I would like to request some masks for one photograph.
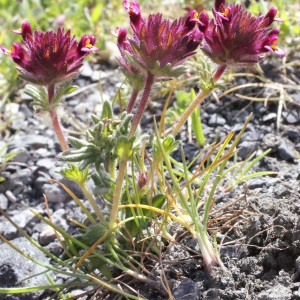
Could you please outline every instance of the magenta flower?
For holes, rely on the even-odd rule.
[[[99,49],[94,46],[96,40],[94,36],[83,36],[78,43],[75,38],[70,36],[70,29],[65,34],[64,29],[58,28],[57,32],[49,31],[44,33],[36,29],[33,35],[29,22],[24,22],[20,30],[13,30],[14,33],[22,35],[22,44],[14,43],[10,51],[0,45],[1,50],[12,57],[13,61],[18,65],[17,69],[20,73],[20,77],[34,84],[47,86],[62,82],[69,81],[78,75],[84,59],[90,52],[94,52]]]
[[[195,25],[200,23],[196,11],[192,11],[186,19],[181,18],[172,22],[162,17],[161,13],[152,14],[147,18],[142,18],[140,7],[136,1],[129,2],[125,0],[122,4],[130,16],[130,23],[134,33],[132,37],[127,37],[125,29],[120,29],[118,36],[118,44],[121,54],[119,60],[121,68],[127,72],[143,74],[149,73],[157,77],[166,77],[177,76],[183,72],[182,63],[185,59],[193,55],[202,41],[203,35]]]
[[[139,69],[137,69],[134,65],[129,63],[126,54],[130,56],[134,55],[133,50],[128,40],[127,39],[127,33],[126,29],[121,28],[116,29],[118,30],[116,34],[114,34],[117,38],[117,43],[121,56],[115,58],[117,59],[122,71],[129,81],[132,86],[136,91],[140,91],[143,88],[144,84],[144,77]]]
[[[244,11],[240,5],[231,5],[225,8],[225,0],[215,0],[215,6],[213,10],[214,18],[210,22],[207,13],[201,13],[199,18],[201,22],[199,26],[200,30],[204,33],[204,40],[200,48],[211,60],[220,65],[231,65],[235,66],[252,65],[263,59],[265,54],[269,52],[273,52],[280,56],[284,56],[286,53],[277,46],[278,40],[279,29],[268,27],[275,21],[282,22],[281,19],[276,18],[277,9],[272,7],[264,17],[261,13],[256,18],[246,11]]]

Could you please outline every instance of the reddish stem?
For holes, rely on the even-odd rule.
[[[129,134],[129,138],[133,137],[139,124],[144,111],[150,95],[154,81],[155,77],[151,74],[149,72],[146,79],[142,97],[139,104],[136,114],[133,120],[131,129]]]
[[[69,149],[60,124],[58,116],[56,110],[56,108],[55,108],[49,112],[52,122],[52,124],[58,139],[61,147],[63,151],[65,151]],[[52,84],[47,87],[48,94],[49,106],[50,107],[52,101],[55,95],[55,86],[56,85]]]
[[[127,106],[127,110],[126,108],[127,113],[131,113],[132,110],[136,101],[137,97],[139,93],[139,91],[134,89],[133,89],[130,100]]]

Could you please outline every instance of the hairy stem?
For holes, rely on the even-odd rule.
[[[64,135],[62,131],[61,124],[60,124],[56,109],[56,108],[49,112],[51,118],[52,124],[58,139],[61,147],[63,151],[65,151],[69,149],[69,148]],[[47,87],[48,94],[49,106],[51,105],[51,101],[52,101],[55,95],[55,86],[56,85],[52,84]]]
[[[139,91],[135,89],[133,89],[130,100],[127,106],[127,110],[126,108],[127,113],[131,113],[132,110],[136,101],[137,97],[139,93]]]
[[[129,134],[129,138],[133,137],[139,124],[144,111],[150,95],[154,81],[155,77],[152,74],[148,73],[145,83],[145,84],[142,97],[139,104],[136,114],[133,120],[131,129]]]
[[[109,231],[110,230],[114,229],[117,217],[118,210],[122,192],[122,186],[126,168],[127,162],[128,161],[121,161],[119,167],[119,171],[117,180],[116,185],[113,201],[113,203],[110,215],[110,219],[108,227]]]
[[[116,187],[114,195],[112,208],[111,210],[110,219],[108,227],[111,231],[115,226],[119,205],[122,193],[122,187],[124,179],[125,172],[127,164],[127,161],[121,160],[119,167],[119,171],[118,176],[116,182]],[[151,92],[155,77],[152,74],[148,73],[144,88],[143,94],[137,110],[137,112],[134,118],[131,129],[129,135],[129,139],[133,137],[140,122],[142,115],[144,111]]]
[[[211,89],[208,89],[201,91],[192,102],[181,117],[179,121],[173,130],[172,135],[175,136],[182,127],[188,118],[199,104],[202,101],[211,93]],[[222,65],[217,68],[217,69],[214,75],[213,74],[213,79],[214,83],[216,83],[222,75],[226,69],[226,65]]]

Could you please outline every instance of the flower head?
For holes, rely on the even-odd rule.
[[[140,7],[136,1],[129,2],[125,0],[122,4],[128,13],[130,18],[130,23],[133,30],[133,36],[128,37],[124,31],[119,30],[118,41],[119,48],[122,56],[119,60],[122,69],[126,64],[129,66],[124,69],[130,69],[141,74],[150,73],[157,77],[164,77],[177,76],[182,73],[183,69],[180,64],[188,57],[194,54],[196,50],[202,41],[203,35],[195,24],[200,23],[196,11],[190,12],[189,16],[185,18],[181,18],[172,22],[164,18],[161,13],[152,14],[147,18],[142,18]]]
[[[77,76],[83,64],[83,60],[90,52],[94,52],[99,49],[94,46],[96,39],[92,36],[83,36],[78,43],[75,38],[70,36],[70,29],[66,33],[63,28],[58,28],[57,32],[49,31],[44,33],[36,29],[33,35],[29,22],[24,22],[19,30],[14,30],[13,32],[22,36],[22,44],[14,43],[10,51],[0,45],[1,50],[12,57],[13,61],[18,65],[17,69],[20,73],[20,77],[32,83],[40,85],[49,85],[68,81]]]
[[[277,12],[276,8],[271,8],[268,13],[264,16],[260,14],[256,17],[243,10],[240,5],[231,5],[225,8],[225,0],[216,0],[213,12],[215,18],[209,21],[207,13],[201,13],[199,17],[201,24],[199,27],[204,34],[204,40],[201,47],[202,51],[216,63],[222,65],[232,65],[236,66],[251,65],[256,63],[264,58],[264,54],[268,52],[273,52],[280,56],[284,56],[285,52],[277,47],[278,39],[279,29],[275,28],[273,29],[269,27],[274,21],[281,22],[283,21],[276,17]]]
[[[145,80],[143,75],[140,70],[135,67],[134,65],[129,63],[127,57],[133,55],[133,50],[128,40],[127,39],[127,33],[126,29],[122,28],[117,28],[117,33],[113,33],[117,38],[117,43],[121,56],[115,58],[117,59],[122,71],[129,81],[133,88],[137,91],[139,91],[143,89],[144,83]]]

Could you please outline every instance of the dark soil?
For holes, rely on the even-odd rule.
[[[280,128],[276,127],[279,101],[266,103],[242,100],[236,94],[248,95],[252,97],[266,97],[275,91],[271,88],[263,87],[252,87],[238,90],[221,98],[218,104],[213,98],[206,101],[201,112],[203,127],[208,143],[212,143],[218,131],[220,140],[231,131],[238,132],[249,114],[254,114],[240,143],[241,149],[238,155],[239,159],[245,159],[252,150],[259,154],[271,147],[271,152],[256,165],[252,171],[275,171],[276,175],[260,177],[239,185],[229,192],[225,192],[225,183],[218,191],[213,212],[223,207],[229,217],[237,217],[219,229],[213,214],[210,223],[211,233],[218,229],[217,240],[221,245],[221,258],[227,270],[225,273],[216,265],[210,275],[205,269],[196,241],[181,229],[175,228],[171,229],[178,243],[169,245],[164,249],[161,264],[152,260],[151,271],[160,283],[163,273],[168,280],[173,296],[176,300],[209,299],[239,299],[276,300],[300,299],[300,166],[299,162],[300,144],[300,91],[292,88],[284,89],[290,97],[282,110]],[[41,242],[43,227],[36,218],[30,216],[29,208],[46,212],[42,194],[48,194],[51,211],[60,224],[70,230],[69,224],[64,221],[66,216],[76,215],[78,211],[73,201],[47,181],[48,176],[61,179],[52,169],[62,164],[55,161],[55,156],[59,151],[52,130],[34,118],[28,106],[29,100],[22,96],[16,99],[15,113],[18,117],[7,130],[12,134],[20,128],[9,147],[9,151],[24,150],[14,160],[3,169],[1,174],[6,180],[0,184],[0,207],[8,214],[23,224],[21,228]],[[76,116],[78,122],[87,123],[89,114],[97,109],[100,96],[96,85],[83,89],[92,82],[95,72],[81,77],[76,81],[84,91],[73,98],[67,100],[68,107]],[[280,68],[280,60],[275,60],[261,65],[267,80],[295,86],[299,83],[299,68],[288,68],[285,75]],[[114,85],[122,81],[122,77],[117,70],[108,69],[102,72],[102,86],[105,98],[113,98],[115,90]],[[168,294],[145,284],[135,282],[130,285],[148,299],[169,299]],[[160,115],[164,99],[154,98],[142,122],[147,131],[153,129],[152,114]],[[193,157],[200,149],[194,141],[187,138],[187,131],[183,130],[177,138],[181,140],[188,158]],[[0,216],[0,233],[12,242],[21,236]],[[15,278],[10,265],[4,258],[0,258],[0,280],[10,273],[10,277]],[[32,296],[0,296],[0,299],[48,299],[46,294]],[[60,252],[54,239],[44,241],[47,248]],[[232,86],[249,83],[250,78],[238,77]],[[13,286],[7,280],[0,282],[0,286]],[[63,115],[63,121],[68,127],[69,121],[67,115]]]

